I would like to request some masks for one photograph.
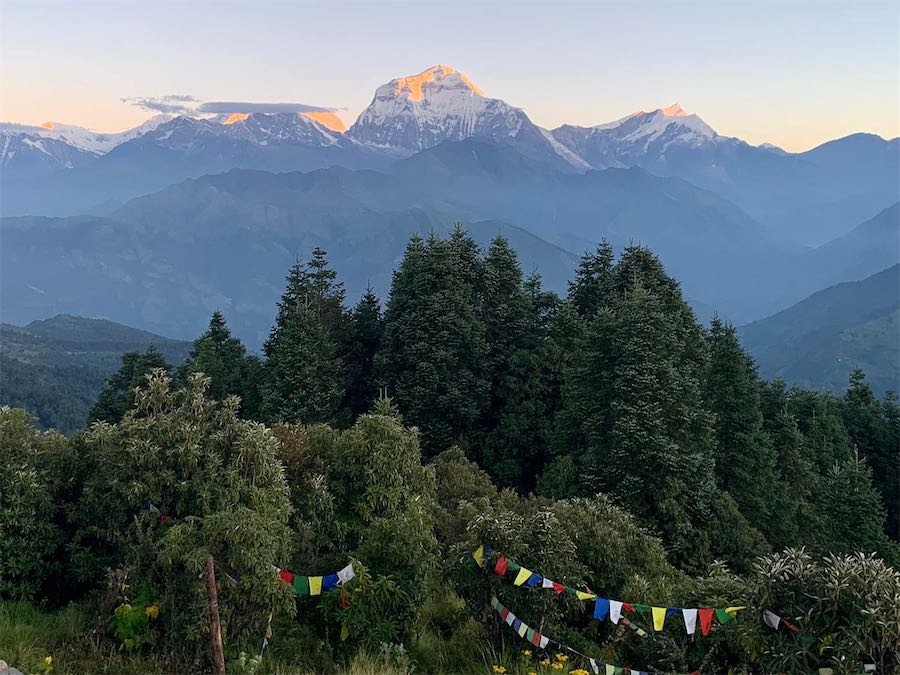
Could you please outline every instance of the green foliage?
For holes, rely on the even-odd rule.
[[[258,392],[261,364],[256,357],[248,356],[245,348],[239,339],[232,336],[221,312],[215,311],[211,317],[207,331],[195,340],[190,356],[178,370],[178,381],[185,384],[193,373],[201,373],[209,378],[208,396],[219,401],[233,395],[241,398],[241,416],[248,419],[256,419],[259,414],[259,396]]]
[[[426,241],[413,236],[393,279],[391,294],[385,315],[383,348],[377,359],[378,371],[391,396],[395,399],[407,422],[422,429],[424,448],[432,455],[458,441],[465,441],[473,432],[489,395],[489,383],[485,369],[487,354],[484,323],[479,319],[478,297],[481,289],[482,266],[475,243],[458,227],[448,240],[431,234]]]
[[[119,370],[107,380],[90,414],[90,421],[102,421],[115,424],[122,419],[126,411],[134,405],[136,388],[146,385],[147,376],[153,371],[158,369],[168,372],[172,369],[166,358],[152,345],[143,353],[129,352],[122,355],[122,364]]]
[[[45,585],[52,574],[59,572],[58,558],[63,539],[59,524],[60,499],[66,480],[67,463],[71,455],[67,440],[55,431],[44,432],[36,430],[29,415],[22,409],[15,410],[0,406],[0,598],[33,598]]]
[[[130,568],[128,587],[149,585],[161,589],[160,604],[166,638],[174,648],[202,649],[203,628],[207,619],[205,590],[198,578],[206,554],[213,555],[218,571],[219,601],[225,641],[236,646],[255,643],[268,611],[273,605],[288,610],[290,595],[279,586],[270,566],[286,560],[291,538],[287,523],[291,510],[283,469],[277,458],[278,443],[271,431],[258,424],[238,419],[235,398],[219,403],[206,398],[208,379],[192,374],[185,389],[172,392],[169,378],[159,370],[149,375],[147,388],[137,390],[135,406],[118,425],[94,424],[85,437],[85,444],[95,464],[86,485],[80,508],[84,532],[111,544],[98,552],[116,566]],[[167,517],[162,517],[148,508],[151,503]]]
[[[851,374],[849,387],[843,398],[844,420],[851,441],[870,464],[874,474],[876,486],[888,511],[887,531],[896,539],[900,536],[900,427],[896,394],[889,396],[883,403],[879,403],[865,380],[865,374],[857,369]]]
[[[336,600],[322,602],[326,620],[322,628],[347,627],[347,642],[373,648],[381,643],[409,637],[424,597],[426,578],[434,560],[435,542],[432,529],[433,487],[431,476],[421,465],[417,432],[404,428],[396,417],[385,415],[364,415],[348,430],[337,433],[325,427],[305,428],[281,426],[275,430],[282,442],[282,457],[293,488],[295,528],[300,534],[294,556],[297,569],[338,569],[354,558],[358,578],[353,581],[348,608],[338,608]],[[322,623],[309,613],[306,607],[301,620]]]
[[[325,282],[313,274],[323,275],[323,271],[311,272],[298,262],[289,272],[286,289],[279,304],[276,322],[263,349],[266,356],[265,373],[261,388],[262,417],[270,422],[312,423],[330,421],[336,414],[343,395],[343,370],[329,321],[333,319],[333,298],[318,296]]]
[[[355,307],[350,317],[348,332],[345,349],[345,361],[347,368],[347,388],[344,405],[344,416],[352,420],[369,410],[377,394],[377,388],[375,374],[375,358],[381,346],[384,325],[380,302],[370,286]]]

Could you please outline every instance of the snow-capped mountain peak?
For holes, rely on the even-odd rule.
[[[488,136],[496,139],[514,137],[527,119],[523,112],[498,99],[489,98],[464,74],[447,65],[437,65],[416,75],[396,78],[377,88],[372,102],[360,115],[348,132],[351,137],[363,143],[404,155],[428,148],[446,140],[460,140],[475,136]]]
[[[131,140],[153,130],[172,119],[172,115],[160,114],[133,128],[118,132],[99,132],[78,126],[49,121],[39,125],[29,125],[10,123],[0,123],[0,130],[16,133],[23,133],[30,136],[57,140],[65,143],[74,148],[91,153],[98,156],[106,153],[121,143]]]
[[[488,97],[467,75],[447,65],[436,65],[418,74],[394,79],[378,87],[371,103],[359,116],[347,133],[352,139],[381,151],[400,156],[407,156],[435,146],[445,141],[459,141],[470,138],[480,138],[513,145],[526,156],[547,158],[561,167],[585,169],[587,164],[559,142],[548,132],[534,125],[523,111],[499,99]]]
[[[376,97],[391,93],[395,96],[417,102],[427,98],[433,97],[447,91],[473,96],[485,97],[483,91],[464,74],[449,66],[439,64],[428,69],[417,75],[397,78],[377,89]]]

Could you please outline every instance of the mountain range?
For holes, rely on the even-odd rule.
[[[161,115],[126,133],[101,134],[62,124],[34,127],[0,124],[0,211],[3,319],[20,323],[60,313],[101,316],[180,338],[194,338],[215,308],[227,310],[237,334],[256,347],[269,327],[287,267],[317,245],[325,248],[352,297],[369,284],[385,296],[393,269],[411,233],[446,232],[456,220],[465,223],[482,246],[500,232],[509,237],[527,271],[540,271],[548,288],[564,292],[578,255],[605,237],[617,248],[636,242],[650,246],[679,281],[700,317],[716,312],[741,325],[771,315],[826,287],[865,278],[899,261],[900,142],[858,133],[798,154],[721,135],[699,117],[674,105],[591,127],[540,128],[522,110],[486,94],[465,75],[448,66],[436,66],[414,76],[396,78],[377,88],[371,103],[347,130],[313,114],[255,113],[201,117]]]
[[[682,178],[731,200],[766,228],[774,239],[814,246],[846,233],[847,226],[872,216],[898,199],[900,142],[862,133],[831,141],[805,153],[789,153],[769,145],[753,146],[739,139],[720,135],[695,114],[688,114],[677,104],[590,127],[567,125],[549,131],[533,123],[524,111],[483,93],[465,74],[440,64],[413,76],[396,78],[377,88],[372,101],[344,133],[307,114],[259,113],[204,118],[158,116],[135,129],[118,134],[99,134],[67,125],[47,124],[51,128],[0,124],[0,166],[3,170],[2,215],[67,215],[104,212],[114,205],[188,178],[240,168],[274,171],[304,171],[332,167],[385,169],[392,162],[449,141],[474,139],[514,148],[519,154],[561,172],[580,173],[611,168],[640,167],[656,175]]]

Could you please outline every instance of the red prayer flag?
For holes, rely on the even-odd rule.
[[[508,569],[508,559],[503,556],[499,556],[496,561],[495,565],[494,570],[497,575],[504,576]]]
[[[698,610],[702,634],[706,637],[709,633],[711,628],[714,612],[713,608],[702,608]]]
[[[166,513],[162,513],[160,516],[160,522],[164,524],[170,520],[171,520],[171,516],[170,515]]]
[[[791,632],[795,633],[799,633],[800,629],[795,625],[789,622],[783,618],[781,618],[781,624],[788,628]]]
[[[501,619],[505,621],[508,616],[510,611],[508,608],[504,608],[500,613],[500,615]]]
[[[281,570],[279,573],[279,577],[285,584],[292,585],[294,580],[294,574],[289,571]]]
[[[539,647],[542,636],[540,632],[536,631],[534,633],[533,641],[532,639],[532,644]]]
[[[630,612],[634,612],[636,611],[634,605],[631,603],[623,603],[622,608],[624,610]]]
[[[558,594],[562,593],[565,589],[564,585],[556,582],[552,582],[552,586],[556,593]]]

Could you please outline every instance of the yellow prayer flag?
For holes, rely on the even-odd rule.
[[[478,565],[481,567],[484,567],[484,546],[480,545],[477,550],[473,553],[473,557]]]
[[[342,625],[341,631],[340,638],[341,641],[345,641],[349,636],[349,630],[347,626],[346,625]]]
[[[596,599],[597,596],[594,594],[581,591],[576,591],[576,597],[580,600],[589,600]]]
[[[652,613],[654,628],[655,631],[663,631],[664,625],[666,614],[666,607],[652,607]]]
[[[607,675],[614,675],[615,671],[615,666],[609,663],[605,664],[605,671]]]
[[[519,586],[525,583],[532,575],[531,571],[523,567],[521,567],[515,580],[513,585]]]
[[[518,628],[518,633],[520,637],[524,637],[527,633],[528,627],[525,623],[521,623],[519,629]]]
[[[309,578],[310,596],[316,596],[321,594],[321,592],[323,577],[321,576],[311,576]]]
[[[737,612],[746,609],[746,606],[736,606],[732,607],[728,607],[725,609],[726,613],[727,613],[733,616],[736,616]]]

